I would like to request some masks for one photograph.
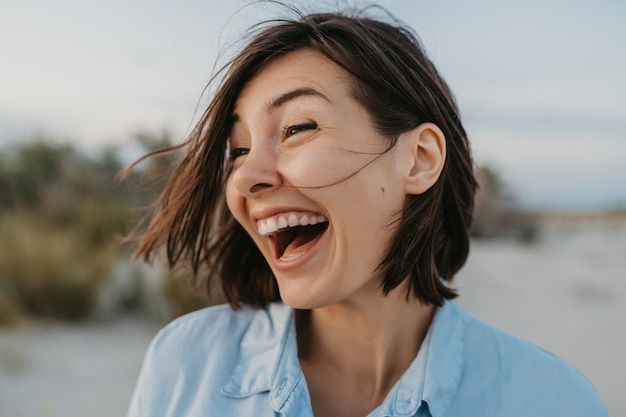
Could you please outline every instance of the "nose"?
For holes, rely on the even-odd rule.
[[[258,146],[254,148],[251,148],[248,154],[240,157],[243,160],[233,168],[232,178],[232,182],[237,191],[246,197],[251,198],[259,197],[267,192],[280,186],[283,181],[277,170],[276,164],[277,160],[276,152],[268,147]]]

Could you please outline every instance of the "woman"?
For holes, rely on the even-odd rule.
[[[271,23],[260,30],[229,66],[211,104],[186,144],[187,150],[160,198],[158,208],[139,244],[137,255],[149,259],[165,245],[170,265],[189,260],[195,271],[208,269],[208,280],[218,280],[230,305],[208,308],[180,318],[161,331],[148,350],[128,416],[465,416],[608,416],[594,388],[584,377],[556,357],[474,319],[451,300],[457,295],[449,283],[467,258],[475,182],[469,146],[452,94],[409,30],[360,15],[316,14]]]

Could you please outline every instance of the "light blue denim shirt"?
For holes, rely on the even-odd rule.
[[[284,304],[272,304],[265,309],[257,310],[249,308],[234,311],[228,306],[217,306],[192,313],[176,320],[159,332],[147,352],[129,411],[128,417],[154,417],[309,416],[313,416],[306,382],[298,360],[293,310]],[[416,358],[385,399],[369,416],[464,417],[540,417],[590,417],[609,416],[607,411],[595,389],[584,376],[560,359],[537,347],[520,340],[470,316],[454,302],[447,302],[436,313],[431,326]]]

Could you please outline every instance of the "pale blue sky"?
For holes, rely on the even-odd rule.
[[[594,208],[607,205],[626,205],[626,3],[620,0],[578,1],[510,1],[384,0],[380,2],[417,31],[429,53],[455,93],[479,163],[487,162],[497,167],[523,203],[536,207]],[[259,17],[259,6],[232,16],[246,1],[184,0],[127,0],[71,1],[0,0],[0,144],[36,133],[73,141],[85,147],[124,142],[136,130],[159,131],[166,128],[182,139],[196,117],[195,107],[212,72],[217,51]]]

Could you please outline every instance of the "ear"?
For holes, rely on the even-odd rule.
[[[423,123],[415,128],[402,134],[399,139],[403,144],[403,150],[410,159],[410,163],[407,167],[405,186],[405,191],[407,195],[413,195],[422,194],[435,184],[440,175],[444,165],[446,157],[446,143],[445,136],[439,127],[432,123]]]

